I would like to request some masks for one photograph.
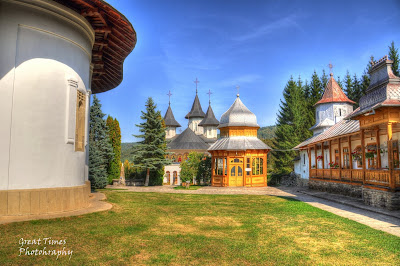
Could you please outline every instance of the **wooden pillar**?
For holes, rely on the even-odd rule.
[[[387,139],[388,153],[388,157],[389,175],[389,182],[391,190],[395,191],[395,179],[393,173],[393,158],[392,139],[392,124],[390,121],[387,125]]]
[[[315,159],[314,157],[315,161],[314,159],[315,167],[316,171],[318,169],[317,165],[318,167],[317,160],[317,146],[318,145],[314,144],[314,155]]]
[[[309,172],[309,179],[311,176],[311,148],[309,147],[307,148],[308,154],[308,162],[309,168],[308,166]]]
[[[321,145],[321,149],[322,153],[321,151],[322,159],[322,169],[324,169],[324,157],[325,159],[324,152],[324,142],[322,142]]]
[[[366,168],[365,151],[365,134],[364,129],[361,129],[361,134],[360,132],[361,140],[362,157],[362,162],[363,172],[362,176],[363,180],[363,185],[365,182],[365,172]]]
[[[229,180],[230,171],[229,167],[230,163],[230,157],[228,152],[227,157],[227,175],[223,177],[223,186],[228,186]]]
[[[331,146],[331,140],[329,140],[329,161],[332,162],[332,154],[331,156],[332,153],[331,148],[332,144]],[[332,177],[332,169],[330,166],[330,180]]]
[[[353,165],[352,150],[351,141],[351,137],[349,134],[348,138],[348,142],[349,156],[349,161],[350,177],[350,182],[352,182],[352,173]]]
[[[341,181],[342,178],[341,172],[342,170],[342,152],[341,141],[341,137],[339,137],[338,141],[339,157],[339,175]]]
[[[213,156],[211,157],[212,165],[211,170],[212,168],[211,174],[212,172],[211,181],[211,185],[214,186],[214,181],[215,169],[215,165],[214,160],[215,162],[215,158],[213,154],[214,153],[210,154]]]
[[[375,130],[376,139],[377,149],[377,168],[381,169],[381,163],[380,146],[380,139],[379,135],[380,131],[379,128]]]

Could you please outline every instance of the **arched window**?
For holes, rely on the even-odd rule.
[[[173,174],[173,183],[176,185],[178,181],[177,178],[177,171],[174,171]]]
[[[166,183],[170,183],[170,173],[168,170],[166,173],[167,180]]]
[[[182,162],[182,155],[178,155],[178,162]]]

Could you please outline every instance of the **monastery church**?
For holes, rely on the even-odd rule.
[[[196,95],[190,111],[185,117],[188,121],[188,127],[180,134],[176,134],[176,129],[181,126],[176,120],[173,114],[170,102],[164,118],[166,128],[167,150],[170,154],[166,157],[172,160],[172,164],[165,166],[164,184],[177,185],[181,184],[180,175],[180,163],[187,159],[190,152],[194,151],[212,156],[212,186],[267,186],[267,153],[271,148],[257,138],[257,131],[259,127],[256,117],[241,101],[238,93],[236,100],[232,105],[221,117],[220,122],[216,119],[209,99],[209,105],[206,113],[203,112],[198,96],[197,85],[198,82],[196,78]],[[218,129],[221,131],[220,138],[218,138]],[[209,97],[212,92],[208,91]]]
[[[371,62],[372,66],[369,72],[370,76],[370,84],[364,96],[360,100],[358,109],[353,110],[354,102],[345,95],[331,74],[322,97],[315,105],[316,123],[311,129],[314,135],[294,148],[300,150],[300,156],[296,158],[294,172],[303,178],[308,180],[310,188],[362,198],[366,204],[391,209],[400,209],[400,167],[399,163],[400,115],[400,78],[394,75],[391,68],[393,61],[386,56],[375,62]]]

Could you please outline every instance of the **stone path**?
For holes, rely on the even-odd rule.
[[[29,215],[7,216],[0,216],[0,224],[5,224],[15,222],[34,220],[43,219],[48,219],[64,217],[76,216],[95,212],[108,210],[112,208],[112,204],[106,202],[106,196],[102,193],[91,193],[89,201],[89,207],[87,208],[74,211],[62,212],[54,213],[50,214],[34,215]]]
[[[160,186],[158,187],[125,187],[119,192],[144,192],[167,193],[203,194],[238,194],[261,195],[282,196],[291,197],[321,209],[366,225],[371,227],[400,237],[400,211],[393,212],[364,205],[361,200],[346,197],[322,192],[318,192],[302,189],[287,187],[244,188],[208,187],[203,187],[197,190],[176,190],[171,186]],[[109,188],[116,188],[110,185]]]

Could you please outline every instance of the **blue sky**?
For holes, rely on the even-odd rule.
[[[276,121],[276,116],[284,87],[291,75],[309,80],[314,70],[321,74],[323,68],[329,74],[328,64],[332,61],[334,75],[343,78],[347,70],[352,74],[361,75],[372,54],[377,60],[388,53],[388,46],[392,40],[400,48],[400,0],[390,1],[289,1],[223,0],[127,0],[123,1],[109,0],[107,1],[128,18],[137,32],[137,46],[124,62],[124,79],[117,88],[97,95],[101,101],[103,112],[117,118],[120,123],[123,142],[137,141],[131,134],[139,134],[135,124],[141,123],[140,116],[147,98],[152,96],[163,116],[168,106],[168,91],[171,90],[171,106],[176,119],[182,126],[183,131],[187,126],[187,121],[184,117],[190,110],[195,94],[195,77],[199,80],[198,93],[204,112],[208,106],[208,90],[212,90],[211,105],[218,120],[236,98],[236,86],[240,85],[240,96],[244,104],[256,115],[260,126],[274,125]]]

